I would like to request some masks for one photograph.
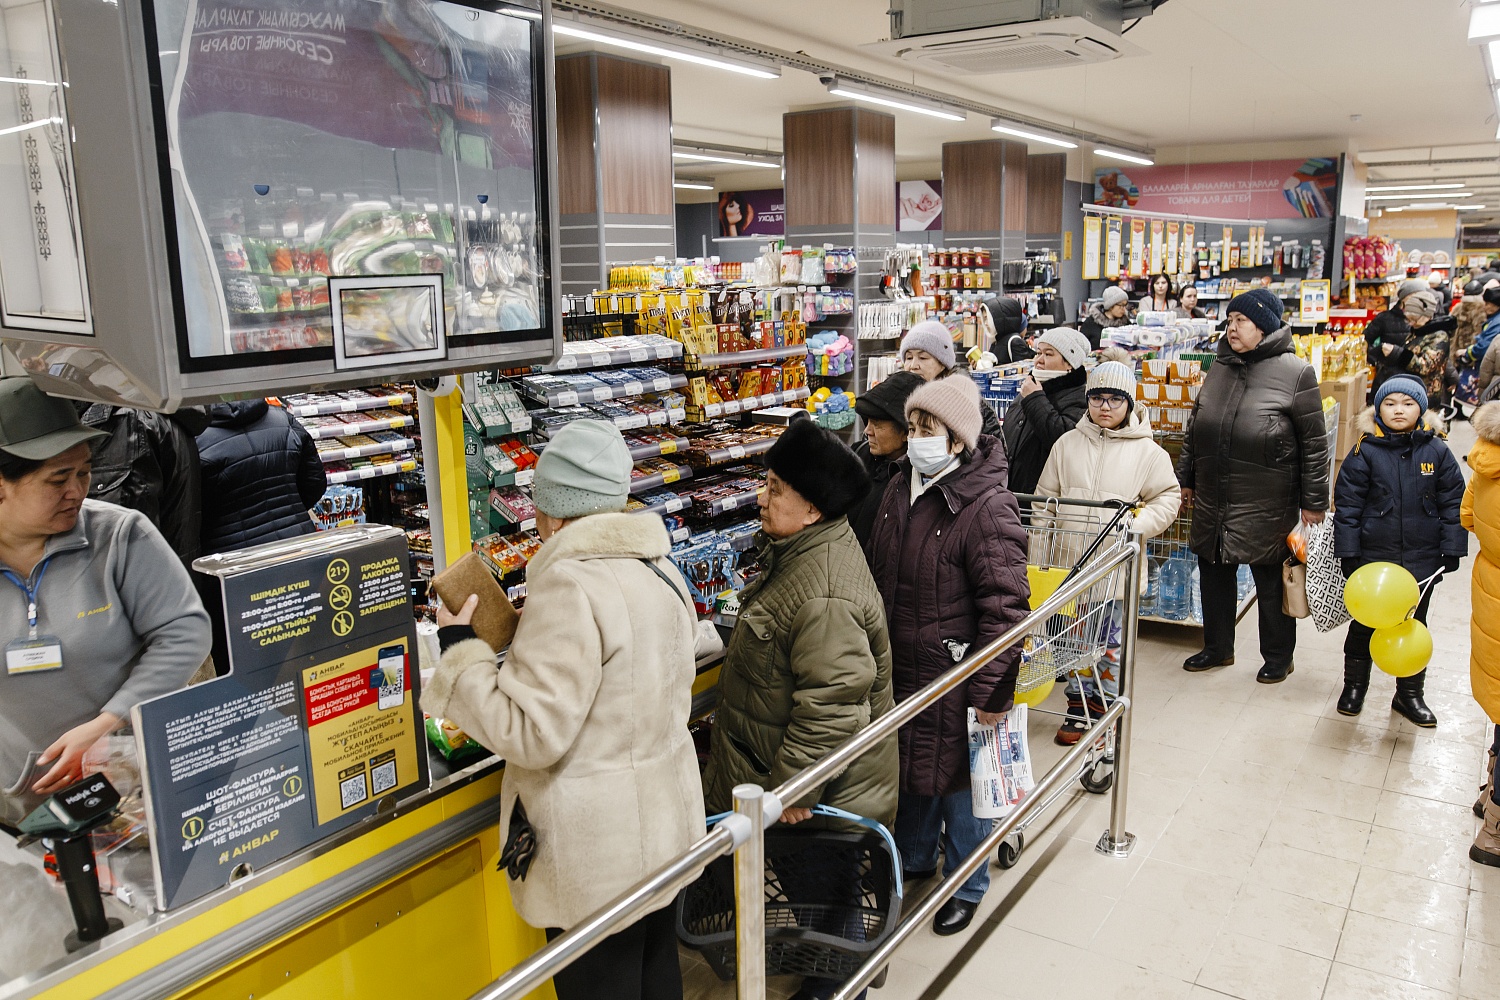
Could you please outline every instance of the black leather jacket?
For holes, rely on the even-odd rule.
[[[89,497],[140,511],[159,529],[177,555],[187,563],[200,554],[200,487],[198,451],[193,437],[209,423],[203,410],[191,407],[170,415],[101,403],[76,403],[82,422],[109,435],[95,446]]]

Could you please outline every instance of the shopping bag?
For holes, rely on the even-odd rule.
[[[1285,615],[1296,619],[1307,618],[1311,614],[1306,586],[1306,566],[1294,558],[1289,558],[1283,563],[1282,572],[1283,593],[1282,598],[1282,610]]]
[[[1307,554],[1305,584],[1307,599],[1312,619],[1319,632],[1328,632],[1350,621],[1351,617],[1344,603],[1343,593],[1345,581],[1339,561],[1334,554],[1334,529],[1331,518],[1325,518],[1323,522],[1307,526]]]
[[[968,709],[969,752],[971,779],[971,806],[973,817],[980,819],[993,819],[1005,817],[1034,787],[1027,736],[1027,705],[1017,704],[995,725],[981,725],[973,708]]]

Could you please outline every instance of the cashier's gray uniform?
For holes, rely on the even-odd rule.
[[[29,752],[46,750],[60,735],[106,711],[128,720],[133,705],[183,687],[208,654],[211,640],[210,623],[185,568],[158,530],[141,513],[108,503],[85,499],[74,529],[50,538],[31,581],[42,580],[37,590],[38,633],[59,638],[64,666],[60,670],[12,675],[0,670],[0,789],[13,785],[23,769]],[[28,635],[27,599],[20,587],[0,576],[1,645]]]

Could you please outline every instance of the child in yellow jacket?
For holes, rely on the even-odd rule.
[[[1500,746],[1500,401],[1481,406],[1474,414],[1471,422],[1479,438],[1467,457],[1473,472],[1462,501],[1461,523],[1478,538],[1480,550],[1473,563],[1471,599],[1471,687],[1474,697],[1497,728],[1490,753],[1490,779],[1474,810],[1485,820],[1470,850],[1471,860],[1500,868],[1500,784],[1498,750]]]

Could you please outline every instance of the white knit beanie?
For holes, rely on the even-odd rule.
[[[1136,392],[1136,379],[1133,370],[1125,364],[1115,361],[1108,361],[1097,365],[1088,376],[1087,391],[1091,395],[1095,390],[1115,392],[1133,399]]]
[[[1107,310],[1128,301],[1128,296],[1126,292],[1118,286],[1110,286],[1103,291],[1102,302],[1102,309]]]
[[[1038,342],[1050,346],[1060,354],[1072,369],[1083,367],[1092,347],[1087,338],[1076,330],[1066,327],[1059,327],[1047,331],[1038,338]]]

